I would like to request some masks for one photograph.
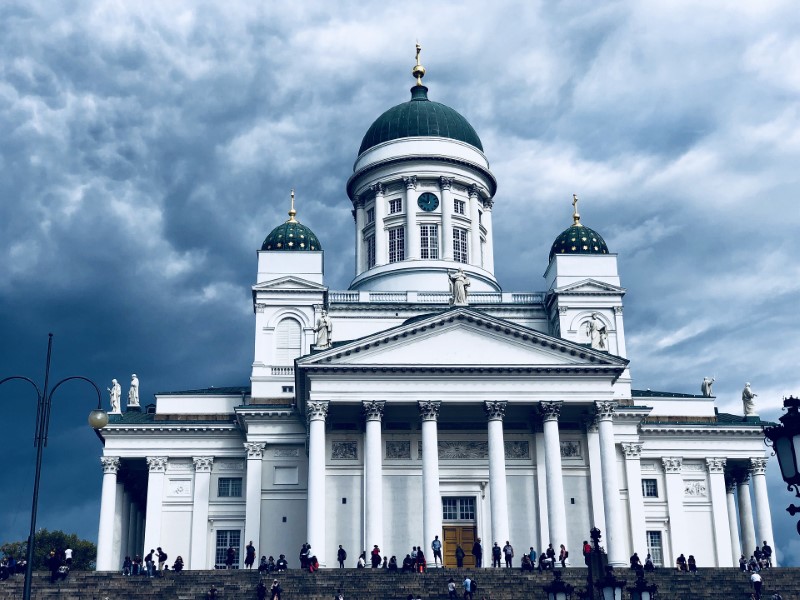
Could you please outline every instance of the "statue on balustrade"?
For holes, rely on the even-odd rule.
[[[132,376],[128,397],[128,408],[140,408],[139,393],[139,380],[135,372]]]
[[[745,386],[742,392],[742,397],[744,416],[756,416],[755,408],[754,399],[758,395],[751,391],[750,384],[748,381]]]
[[[121,414],[121,387],[116,379],[112,379],[112,384],[111,388],[106,388],[109,392],[110,406],[110,414]]]
[[[326,310],[323,310],[320,317],[317,322],[314,330],[317,335],[315,347],[317,349],[326,349],[331,347],[332,337],[332,323]]]
[[[712,385],[715,381],[715,378],[704,377],[701,386],[701,392],[704,397],[713,397]]]
[[[450,306],[468,306],[468,287],[471,285],[469,279],[462,269],[457,270],[459,271],[452,271],[448,270],[448,274],[450,291],[451,296],[450,301]]]

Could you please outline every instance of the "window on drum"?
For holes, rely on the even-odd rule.
[[[420,259],[439,259],[438,244],[438,225],[420,225]]]
[[[404,233],[404,227],[389,228],[389,262],[391,263],[404,260],[405,256]]]
[[[453,228],[453,257],[456,262],[468,263],[468,253],[467,230],[459,228]]]

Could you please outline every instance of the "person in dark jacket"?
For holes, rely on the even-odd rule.
[[[465,555],[464,549],[458,543],[455,552],[455,556],[458,568],[462,568]]]
[[[482,553],[481,538],[477,538],[473,545],[472,549],[472,553],[475,558],[476,568],[482,568]]]

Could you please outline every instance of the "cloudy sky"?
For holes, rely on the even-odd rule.
[[[636,387],[697,393],[702,376],[714,375],[719,409],[738,413],[743,382],[751,381],[763,416],[776,417],[783,394],[798,393],[796,301],[800,280],[796,234],[800,221],[795,199],[800,177],[800,14],[793,2],[494,2],[313,3],[61,2],[10,1],[0,5],[0,375],[22,374],[42,381],[48,331],[55,334],[53,378],[82,373],[105,385],[138,372],[145,403],[155,391],[247,383],[254,342],[250,294],[260,242],[285,217],[289,188],[296,187],[300,220],[314,229],[326,249],[326,281],[333,289],[346,289],[353,274],[353,224],[345,188],[363,133],[383,110],[408,99],[416,38],[421,40],[431,98],[452,106],[468,118],[481,137],[499,185],[494,210],[496,273],[505,290],[541,290],[550,243],[570,223],[571,193],[580,194],[583,222],[601,232],[619,259],[626,295],[626,334]],[[99,442],[84,423],[94,392],[76,382],[56,393],[38,524],[96,538],[100,487]],[[0,493],[0,542],[26,536],[33,464],[34,393],[18,383],[0,387],[5,412]],[[778,547],[800,557],[800,538],[784,509],[791,499],[772,464],[770,482]]]

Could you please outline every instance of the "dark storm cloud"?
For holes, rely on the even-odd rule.
[[[703,375],[716,375],[721,410],[739,411],[738,391],[749,380],[765,405],[800,387],[794,359],[798,329],[793,323],[800,270],[791,233],[800,219],[794,204],[800,143],[797,14],[791,3],[749,5],[670,3],[539,4],[423,3],[366,7],[360,3],[297,3],[271,8],[242,3],[25,3],[0,6],[0,376],[17,372],[41,379],[47,331],[55,331],[54,378],[83,373],[106,386],[113,376],[126,386],[131,371],[140,374],[144,399],[159,390],[246,383],[252,358],[252,318],[249,290],[255,275],[255,252],[268,231],[287,217],[289,187],[296,187],[299,218],[316,232],[326,250],[326,276],[332,288],[346,288],[352,275],[352,217],[344,189],[362,134],[383,110],[407,99],[415,38],[421,39],[431,97],[463,112],[480,134],[500,186],[494,210],[497,275],[505,289],[540,289],[550,243],[569,222],[571,193],[581,195],[584,222],[602,233],[621,261],[628,346],[636,386],[695,392]],[[99,498],[98,445],[92,433],[79,426],[94,401],[78,383],[57,392],[42,504],[42,526],[58,527],[63,514],[82,535],[94,538]],[[9,468],[0,493],[0,512],[0,539],[24,536],[32,459],[30,394],[21,386],[0,391],[7,413],[4,463]],[[781,489],[771,473],[775,515],[782,512]]]

